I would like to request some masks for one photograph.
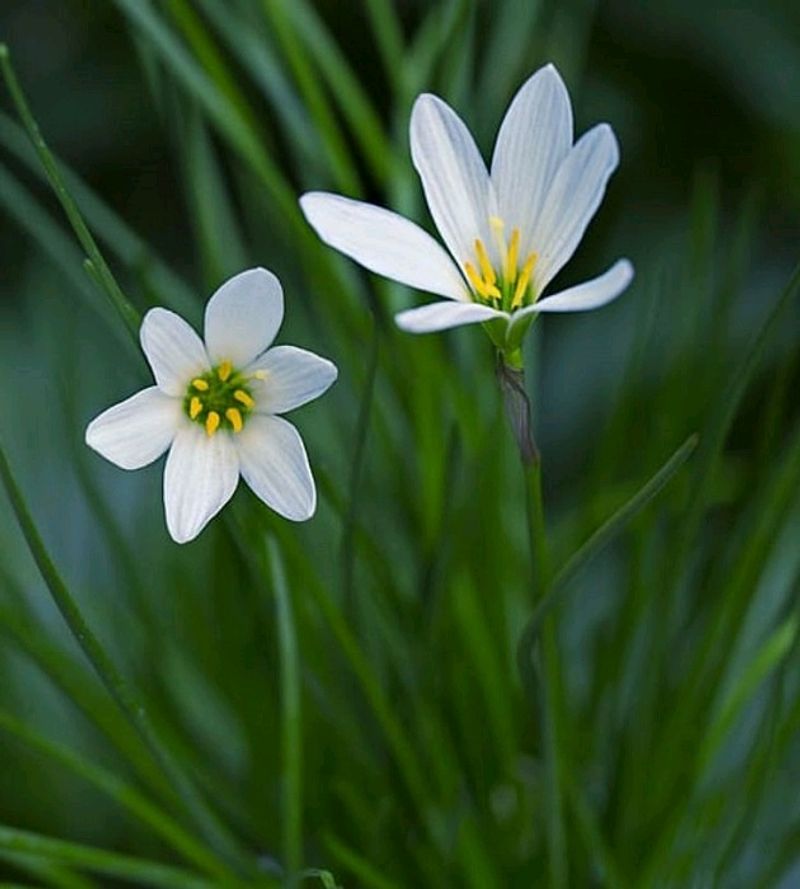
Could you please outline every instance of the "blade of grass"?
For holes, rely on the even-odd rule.
[[[742,360],[738,364],[724,396],[715,403],[710,420],[703,434],[694,471],[695,483],[692,488],[692,495],[684,519],[681,546],[675,557],[675,564],[681,569],[671,572],[679,584],[683,582],[683,577],[702,519],[707,503],[716,465],[739,405],[770,341],[800,285],[800,261],[792,273],[783,291],[774,305]]]
[[[276,117],[283,126],[282,134],[287,137],[296,154],[297,175],[305,183],[305,174],[318,168],[323,169],[328,160],[319,157],[318,142],[314,128],[308,117],[307,110],[298,97],[274,49],[264,33],[257,26],[261,21],[250,21],[243,15],[235,15],[229,3],[218,0],[197,0],[205,16],[216,30],[230,52],[239,62],[269,102]]]
[[[209,35],[204,23],[194,10],[187,0],[167,0],[165,6],[172,18],[180,29],[198,61],[210,80],[214,83],[226,102],[231,106],[249,130],[258,135],[260,131],[260,126],[226,61]],[[265,136],[261,133],[262,142]]]
[[[327,99],[319,85],[311,64],[298,39],[291,9],[283,0],[262,0],[261,6],[267,20],[273,29],[316,126],[320,138],[329,157],[337,188],[347,194],[357,197],[362,193],[360,177],[351,157],[345,140]]]
[[[58,156],[54,155],[66,187],[80,206],[89,226],[98,233],[98,238],[135,274],[156,291],[161,302],[184,315],[190,314],[196,307],[196,295],[180,276],[167,266],[144,240],[68,166]],[[4,113],[0,112],[0,144],[19,160],[40,179],[47,182],[47,176],[23,129]]]
[[[300,670],[300,659],[296,637],[292,603],[281,553],[273,537],[267,540],[268,559],[276,605],[280,660],[282,765],[283,781],[283,842],[286,874],[285,885],[288,889],[297,884],[303,861],[303,831],[302,818],[303,800],[302,763],[303,757]]]
[[[538,604],[522,636],[519,649],[521,669],[528,671],[526,661],[545,618],[567,590],[570,583],[580,570],[616,538],[637,513],[656,497],[693,453],[699,443],[699,437],[694,434],[688,438],[650,479],[573,553],[556,574],[546,594]]]
[[[238,270],[246,267],[247,255],[239,228],[239,223],[204,120],[195,108],[187,109],[185,125],[181,130],[186,187],[189,203],[193,210],[191,215],[204,271],[204,279],[212,288]]]
[[[326,833],[323,837],[323,844],[333,859],[352,874],[365,889],[400,889],[400,885],[383,875],[371,863],[332,834]]]
[[[186,91],[195,98],[222,134],[249,165],[264,185],[275,203],[277,212],[282,215],[302,241],[309,242],[309,231],[299,211],[294,192],[275,162],[263,149],[258,137],[239,116],[235,108],[229,105],[216,85],[198,65],[195,60],[149,5],[130,0],[114,0],[115,4],[139,34],[145,38]]]
[[[139,776],[168,804],[175,805],[176,798],[172,790],[164,781],[160,771],[156,768],[138,736],[127,731],[128,725],[117,709],[110,709],[107,705],[108,699],[96,692],[94,685],[88,686],[72,660],[48,640],[45,633],[20,617],[19,606],[17,602],[13,609],[0,606],[0,632],[40,669],[43,673],[83,715],[89,723],[96,727],[131,765]]]
[[[143,885],[173,889],[202,889],[211,885],[205,880],[183,870],[143,859],[126,856],[93,847],[51,838],[38,834],[0,825],[0,849],[37,856],[46,860],[60,862],[118,879],[137,882]]]
[[[4,44],[0,44],[0,69],[12,99],[31,141],[47,174],[48,179],[72,226],[79,241],[98,273],[104,289],[126,326],[134,337],[138,336],[140,318],[138,312],[125,296],[105,261],[74,200],[65,185],[57,164],[46,143],[32,114],[11,62],[9,50]]]
[[[206,803],[170,752],[161,742],[144,705],[121,675],[102,645],[89,627],[75,601],[61,578],[46,549],[10,470],[4,451],[0,446],[0,477],[31,553],[53,599],[73,635],[97,674],[99,678],[181,797],[189,815],[212,845],[232,862],[249,870],[255,864],[229,833]]]
[[[401,95],[404,65],[404,40],[402,26],[397,13],[390,0],[364,0],[367,11],[388,81],[392,84],[396,95]]]
[[[35,241],[38,247],[57,267],[86,306],[106,321],[110,320],[106,302],[98,302],[92,288],[81,271],[81,253],[48,214],[19,182],[0,163],[0,203],[25,232]],[[110,327],[124,349],[131,351],[130,338],[122,332],[115,322]]]
[[[76,873],[66,867],[46,862],[29,855],[17,853],[13,853],[0,849],[0,860],[7,862],[17,871],[22,871],[36,878],[36,886],[45,887],[53,887],[53,889],[96,889],[97,883],[87,876]]]
[[[792,615],[768,637],[728,691],[704,737],[698,755],[700,772],[709,768],[743,709],[752,699],[759,687],[772,672],[779,667],[790,650],[797,635],[798,619],[796,615]]]
[[[60,744],[44,737],[18,720],[11,714],[0,708],[0,728],[35,750],[65,767],[99,789],[149,827],[187,860],[213,877],[231,880],[231,873],[212,855],[167,814],[152,803],[137,790],[114,774],[100,767]]]
[[[346,57],[330,33],[321,17],[306,0],[292,0],[288,12],[307,50],[308,55],[316,64],[326,81],[343,117],[348,121],[353,139],[359,146],[372,173],[379,182],[385,182],[394,164],[394,148],[386,137],[380,120],[366,92],[355,75]]]
[[[346,614],[352,617],[355,612],[354,590],[355,536],[358,514],[360,484],[364,460],[380,352],[380,334],[377,323],[373,322],[370,353],[368,363],[367,375],[360,403],[354,436],[355,440],[350,477],[348,503],[341,534],[341,549],[343,588],[343,606]]]

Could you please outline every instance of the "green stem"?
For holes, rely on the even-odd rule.
[[[121,675],[105,650],[84,619],[79,608],[59,574],[47,551],[12,475],[2,447],[0,445],[0,476],[23,534],[36,564],[56,605],[76,640],[98,676],[122,712],[127,718],[167,777],[173,784],[184,803],[187,812],[211,844],[229,860],[252,871],[252,863],[248,856],[217,818],[168,750],[161,742],[144,705]]]
[[[547,833],[549,878],[552,889],[560,889],[568,885],[568,872],[561,778],[561,759],[562,751],[559,707],[560,667],[555,620],[552,615],[546,620],[542,631],[540,657],[537,672],[541,694],[537,696],[540,702],[541,735],[545,770],[546,821]],[[541,462],[538,458],[532,463],[523,466],[526,482],[528,525],[534,595],[534,601],[538,604],[546,597],[551,575],[549,548],[543,507]]]
[[[276,603],[281,669],[281,738],[284,780],[283,793],[283,844],[286,876],[285,885],[290,888],[298,884],[302,863],[302,802],[303,798],[302,777],[302,726],[300,664],[290,592],[287,584],[285,570],[280,550],[274,538],[268,537],[267,547]]]
[[[4,44],[0,44],[0,68],[12,99],[29,137],[47,175],[48,179],[96,273],[100,283],[132,335],[137,339],[140,322],[140,314],[123,293],[102,255],[77,206],[65,185],[57,164],[44,139],[34,118],[14,70],[8,49]]]
[[[526,392],[521,356],[511,364],[504,353],[498,352],[497,375],[503,394],[510,426],[518,447],[525,479],[534,608],[546,598],[551,579],[551,566],[542,490],[542,465],[532,434],[530,402]],[[561,733],[559,725],[559,696],[560,674],[557,638],[554,618],[546,620],[543,632],[536,686],[542,693],[534,696],[540,701],[541,737],[546,779],[546,816],[550,885],[555,889],[567,886],[568,874],[562,792],[560,780]]]

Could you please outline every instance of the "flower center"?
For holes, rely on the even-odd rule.
[[[213,436],[219,429],[226,429],[238,434],[242,430],[247,418],[255,406],[255,402],[248,384],[251,378],[234,369],[230,361],[224,361],[210,371],[193,379],[187,388],[183,403],[185,413],[193,421],[203,426],[209,436]],[[260,379],[264,372],[258,371],[252,376]]]
[[[534,252],[529,253],[519,268],[519,250],[521,235],[519,228],[514,228],[508,241],[505,237],[503,220],[493,215],[489,220],[502,261],[502,267],[498,273],[493,266],[483,241],[479,238],[474,241],[475,263],[467,261],[464,266],[467,277],[473,289],[473,300],[507,311],[512,311],[528,301],[529,289],[532,273],[539,255]]]

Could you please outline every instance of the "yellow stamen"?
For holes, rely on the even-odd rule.
[[[205,426],[206,431],[209,437],[213,436],[220,424],[220,415],[215,411],[210,411],[207,416]]]
[[[251,409],[254,407],[255,403],[254,399],[244,390],[238,389],[233,392],[233,397],[247,408]]]
[[[239,433],[243,426],[243,422],[241,413],[237,408],[231,407],[226,410],[225,415],[228,420],[231,424],[235,433]]]
[[[230,376],[232,371],[232,366],[231,362],[226,360],[221,363],[218,368],[217,373],[219,378],[222,382],[226,382]]]
[[[474,243],[475,251],[483,278],[488,288],[495,284],[496,280],[496,276],[483,242],[477,238]]]
[[[189,413],[192,420],[196,419],[202,410],[202,403],[200,399],[196,396],[191,398],[190,404],[190,408]]]
[[[258,370],[253,373],[252,377],[261,381],[266,380],[268,376],[268,371],[261,369],[263,370]]]
[[[192,385],[196,390],[205,392],[209,389],[209,385],[207,381],[201,378],[197,378],[192,381]]]
[[[516,278],[519,248],[521,235],[519,228],[514,228],[511,237],[507,253],[506,253],[504,265],[504,280],[507,285],[513,283]]]
[[[515,290],[511,305],[512,310],[522,304],[523,298],[528,286],[532,272],[538,258],[538,255],[534,252],[529,255],[524,265]]]
[[[488,294],[484,281],[481,279],[472,263],[466,261],[465,266],[465,270],[468,278],[477,293],[481,296],[486,297]]]

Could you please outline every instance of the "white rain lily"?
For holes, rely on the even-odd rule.
[[[284,318],[283,293],[277,277],[263,268],[242,272],[224,283],[209,300],[205,312],[205,344],[185,319],[161,307],[146,312],[139,336],[156,383],[100,414],[86,429],[86,444],[118,466],[128,470],[142,468],[169,450],[165,468],[163,493],[167,528],[178,544],[193,540],[232,497],[241,475],[257,496],[280,515],[298,522],[312,517],[316,506],[316,491],[304,445],[296,428],[279,416],[322,395],[338,377],[335,364],[308,351],[291,346],[270,347]]]
[[[301,198],[303,212],[322,240],[372,271],[412,287],[442,296],[446,299],[397,314],[396,323],[408,332],[423,333],[497,319],[505,319],[501,342],[513,348],[532,319],[539,312],[579,311],[599,307],[617,297],[634,276],[631,263],[623,258],[597,278],[540,299],[548,284],[572,256],[602,199],[608,179],[618,164],[619,154],[614,133],[608,124],[598,124],[573,144],[573,119],[568,91],[554,66],[548,64],[532,75],[515,96],[500,127],[489,172],[465,124],[445,102],[430,93],[418,96],[411,115],[410,134],[412,160],[421,178],[430,213],[450,254],[417,224],[383,208],[331,194],[312,191]]]

